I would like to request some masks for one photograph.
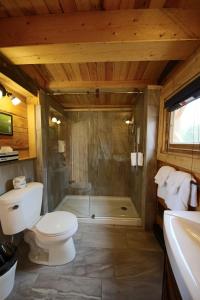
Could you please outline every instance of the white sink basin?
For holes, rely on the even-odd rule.
[[[168,255],[175,278],[181,294],[183,300],[192,300],[190,299],[199,300],[200,298],[200,212],[195,212],[183,211],[179,212],[173,211],[165,211],[164,216],[164,235],[166,247]]]

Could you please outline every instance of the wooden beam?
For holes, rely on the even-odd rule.
[[[0,56],[0,80],[6,84],[10,89],[15,90],[23,95],[27,96],[34,95],[36,96],[37,94],[38,89],[36,84],[35,83],[27,74],[11,63],[5,58],[1,55]]]
[[[71,14],[67,14],[5,18],[0,18],[0,50],[5,55],[15,64],[62,63],[83,62],[114,61],[135,61],[158,60],[182,60],[189,56],[195,48],[199,45],[200,35],[200,10],[160,9],[147,9],[141,10],[136,10],[101,11],[83,12],[78,12]]]
[[[49,45],[16,47],[8,48],[0,48],[0,52],[6,56],[13,63],[17,65],[36,64],[74,63],[100,62],[137,61],[155,61],[178,60],[185,60],[196,49],[199,44],[198,40],[192,41],[185,40],[181,41],[159,41],[151,42],[145,41],[134,43],[135,42],[103,43],[85,43],[63,44]]]
[[[164,84],[163,83],[173,70],[179,63],[179,61],[175,61],[175,60],[173,61],[169,61],[161,73],[157,81],[158,84],[160,85]]]
[[[139,80],[119,81],[121,80],[113,81],[69,81],[65,80],[67,81],[50,81],[47,87],[48,89],[54,92],[62,92],[60,93],[67,92],[71,92],[90,91],[98,89],[109,90],[115,89],[124,91],[128,90],[132,90],[135,88],[144,88],[148,85],[154,83],[147,80]]]
[[[133,109],[133,105],[118,105],[114,106],[108,105],[96,105],[94,106],[89,106],[85,107],[81,106],[76,108],[74,107],[69,108],[71,107],[64,108],[64,111],[67,112],[74,111],[72,112],[81,111],[132,111]]]

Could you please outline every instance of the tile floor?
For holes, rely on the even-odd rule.
[[[129,197],[124,197],[102,196],[91,196],[69,195],[65,197],[57,207],[56,210],[61,210],[68,211],[74,213],[78,217],[89,217],[94,214],[96,217],[109,217],[132,218],[139,218],[138,214],[134,205]],[[126,210],[121,209],[124,206]]]
[[[20,248],[19,255],[19,260],[16,278],[15,286],[8,300],[42,300],[111,300],[161,300],[162,275],[163,269],[163,253],[152,233],[146,232],[135,227],[127,226],[117,226],[80,223],[78,231],[75,236],[75,241],[77,252],[76,258],[73,262],[63,266],[53,267],[42,266],[33,264],[27,260],[27,248],[25,244]]]

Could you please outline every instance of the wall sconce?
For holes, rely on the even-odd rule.
[[[61,120],[56,118],[57,117],[52,117],[51,120],[52,122],[58,124],[58,125],[61,124]]]
[[[0,84],[0,99],[1,99],[5,96],[6,96],[7,93],[6,90],[3,85]]]
[[[11,100],[12,104],[16,106],[17,105],[21,103],[21,100],[18,98],[14,96],[14,97],[11,98]]]
[[[57,121],[58,121],[56,117],[52,117],[51,120],[53,123],[57,123]]]
[[[125,123],[128,125],[133,125],[134,122],[133,119],[131,120],[125,120]]]
[[[125,123],[128,125],[132,125],[133,123],[133,121],[131,120],[125,120]]]

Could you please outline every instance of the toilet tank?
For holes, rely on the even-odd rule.
[[[26,187],[22,189],[14,189],[0,196],[0,220],[2,228],[4,234],[10,235],[18,233],[24,230],[32,227],[39,220],[40,216],[42,201],[43,188],[43,184],[35,182],[30,182],[32,183],[28,183]]]

